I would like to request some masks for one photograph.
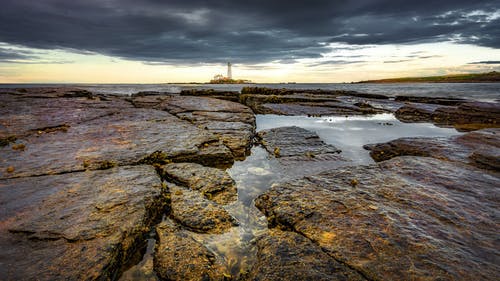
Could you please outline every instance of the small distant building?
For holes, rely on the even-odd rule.
[[[232,79],[232,71],[231,66],[232,66],[230,62],[228,62],[227,65],[227,77],[228,79]]]
[[[232,65],[229,61],[227,64],[227,76],[223,76],[222,74],[218,74],[214,76],[214,78],[208,83],[217,84],[236,84],[253,83],[249,80],[244,80],[242,79],[234,80],[232,76]]]

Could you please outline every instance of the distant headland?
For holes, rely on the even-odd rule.
[[[460,74],[440,76],[418,77],[391,78],[387,79],[373,80],[360,81],[355,83],[479,83],[500,82],[500,72],[493,71],[486,73],[464,74]]]

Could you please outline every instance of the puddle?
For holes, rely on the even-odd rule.
[[[156,239],[154,239],[154,230],[148,234],[146,249],[141,261],[125,271],[121,276],[119,280],[122,281],[133,281],[137,280],[148,281],[158,281],[159,279],[153,269],[153,262],[154,248],[156,243]]]
[[[452,128],[442,128],[430,123],[403,123],[396,119],[393,114],[379,114],[370,116],[324,117],[287,116],[271,115],[256,115],[257,127],[257,131],[279,127],[288,126],[296,126],[316,132],[322,140],[341,149],[344,157],[352,160],[354,165],[374,163],[369,154],[362,146],[366,144],[386,142],[395,139],[405,137],[446,137],[461,134]]]
[[[201,234],[193,233],[194,238],[202,243],[214,252],[227,267],[232,277],[237,279],[251,268],[255,254],[254,240],[268,231],[266,218],[254,205],[254,199],[268,189],[275,182],[282,180],[276,160],[268,154],[264,148],[256,146],[251,149],[251,155],[242,161],[238,161],[227,171],[237,184],[238,194],[238,201],[223,207],[239,221],[239,226],[224,234]],[[446,128],[440,128],[428,123],[403,123],[399,121],[391,114],[380,114],[371,116],[329,117],[284,116],[272,115],[257,115],[257,131],[278,127],[295,125],[315,132],[327,143],[334,145],[342,150],[342,156],[352,160],[354,165],[374,163],[368,152],[361,147],[370,143],[385,142],[402,137],[444,137],[461,134],[454,129]],[[158,280],[152,269],[154,246],[155,240],[151,237],[148,241],[147,250],[141,262],[128,270],[123,274],[120,280]]]
[[[229,232],[222,234],[195,234],[194,237],[216,253],[227,266],[229,272],[233,277],[237,277],[249,270],[252,264],[255,253],[255,249],[253,245],[253,241],[260,236],[268,231],[267,222],[266,217],[254,206],[254,199],[268,189],[279,177],[274,158],[270,157],[266,150],[257,146],[252,148],[251,153],[244,161],[237,161],[228,171],[231,177],[235,180],[238,191],[238,200],[228,205],[224,206],[229,213],[238,220],[240,226],[232,228]]]

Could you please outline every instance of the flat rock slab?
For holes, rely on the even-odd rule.
[[[371,150],[370,155],[376,162],[387,160],[399,156],[419,156],[430,157],[450,161],[456,161],[475,165],[480,167],[500,171],[500,129],[492,128],[472,132],[462,135],[455,136],[448,138],[401,138],[384,143],[367,145],[364,147]]]
[[[180,158],[187,159],[196,162],[210,162],[211,153],[215,154],[212,162],[225,162],[232,161],[231,152],[223,146],[218,146],[218,138],[206,130],[202,130],[166,112],[146,109],[128,109],[116,114],[104,117],[51,132],[32,135],[0,149],[1,158],[0,163],[0,178],[6,178],[50,174],[84,170],[85,169],[98,169],[107,168],[118,165],[128,165],[138,163],[142,161],[149,162]],[[202,156],[202,150],[215,145],[217,150]],[[23,149],[15,149],[20,144],[24,145]],[[226,155],[221,157],[220,153]]]
[[[295,126],[283,127],[260,131],[258,135],[260,142],[268,152],[276,158],[279,165],[277,168],[283,176],[284,181],[294,178],[299,178],[303,176],[312,174],[342,166],[349,165],[350,161],[341,156],[341,151],[332,145],[327,144],[322,141],[316,133]]]
[[[178,227],[171,221],[167,220],[156,227],[158,239],[155,251],[154,268],[158,275],[164,280],[224,280],[224,268],[211,251],[192,237],[189,232]]]
[[[56,89],[63,92],[58,95],[42,94],[33,95],[38,91],[30,89],[30,93],[22,94],[14,94],[0,93],[0,140],[10,136],[14,136],[18,138],[64,125],[69,126],[73,126],[80,123],[113,114],[127,108],[133,108],[132,104],[121,99],[110,97],[105,100],[97,96],[91,94],[87,97],[76,96],[72,97],[69,89]]]
[[[245,280],[304,280],[366,280],[362,275],[337,261],[330,256],[323,252],[321,248],[305,237],[296,233],[275,229],[270,231],[269,235],[262,236],[257,242],[257,255],[255,264]]]
[[[360,103],[358,99],[347,99],[339,100],[337,95],[322,95],[303,93],[295,93],[287,95],[265,95],[245,94],[240,97],[241,102],[252,108],[255,113],[260,114],[298,115],[311,115],[315,116],[332,115],[350,115],[373,114],[387,112],[383,109],[374,107],[368,103]]]
[[[133,103],[137,106],[142,107],[152,107],[170,112],[170,113],[175,114],[189,112],[198,112],[202,111],[209,112],[221,112],[244,113],[252,113],[251,109],[246,106],[239,103],[206,97],[170,95],[162,95],[160,96],[153,96],[137,97],[133,99]]]
[[[179,118],[190,121],[195,123],[210,122],[216,121],[231,122],[239,122],[251,125],[255,124],[255,117],[253,113],[249,112],[245,112],[236,114],[232,112],[222,112],[200,111],[194,111],[190,112],[184,112],[176,114]]]
[[[90,171],[46,176],[0,180],[0,266],[0,276],[5,280],[82,280],[111,279],[119,270],[121,266],[149,230],[150,225],[160,216],[163,208],[161,180],[151,166],[130,166],[110,169],[103,171]]]
[[[441,105],[431,104],[420,104],[407,104],[401,107],[395,111],[395,117],[402,122],[408,123],[419,122],[433,122],[433,114],[436,109],[442,107]]]
[[[487,172],[468,165],[425,157],[406,157],[394,158],[376,165],[341,168],[281,184],[276,184],[268,191],[257,198],[255,205],[265,213],[271,226],[276,225],[302,234],[317,244],[333,258],[346,264],[372,280],[496,280],[499,272],[498,255],[500,248],[497,235],[499,211],[500,179],[499,174]]]
[[[217,135],[222,142],[230,149],[236,158],[243,158],[249,151],[252,144],[252,140],[255,130],[255,117],[251,109],[246,106],[239,103],[206,97],[193,96],[163,95],[161,96],[147,96],[134,98],[133,102],[136,106],[149,108],[153,108],[166,111],[192,123],[199,128],[206,130]]]
[[[332,145],[329,145],[323,142],[316,133],[296,126],[292,126],[288,127],[283,127],[260,131],[258,135],[261,140],[261,142],[269,153],[273,154],[278,158],[282,157],[303,156],[314,157],[315,155],[340,153],[341,151]]]
[[[396,96],[394,100],[396,101],[403,102],[421,103],[442,105],[455,106],[465,103],[466,103],[471,101],[466,99],[460,98],[434,97],[414,96]]]
[[[209,200],[205,199],[202,195],[195,191],[170,184],[168,186],[170,192],[171,204],[171,215],[176,221],[194,231],[204,233],[222,233],[227,231],[232,227],[238,225],[237,221],[223,208],[219,205]]]
[[[441,126],[452,126],[462,131],[468,131],[486,128],[496,128],[500,127],[500,103],[478,102],[465,102],[467,103],[462,103],[457,106],[438,106],[434,104],[411,104],[403,107],[396,111],[395,116],[400,120],[404,122],[431,122]]]
[[[162,167],[161,172],[163,177],[194,190],[198,191],[208,199],[220,204],[227,204],[237,200],[237,189],[234,181],[226,171],[221,169],[207,167],[193,163],[172,163]]]
[[[342,107],[333,107],[325,106],[325,103],[314,105],[309,104],[287,103],[278,104],[270,103],[266,103],[261,105],[258,113],[263,114],[273,114],[294,116],[298,115],[317,116],[344,116],[361,115],[364,113],[359,110],[355,110]]]

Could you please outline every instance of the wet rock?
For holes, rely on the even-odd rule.
[[[441,105],[456,106],[464,103],[469,102],[469,100],[461,98],[456,98],[436,97],[432,97],[410,96],[397,96],[393,99],[396,101],[405,102],[417,103],[434,104]]]
[[[436,109],[440,107],[440,105],[420,104],[408,104],[398,109],[395,113],[395,117],[402,122],[408,123],[417,122],[433,122],[433,114]]]
[[[0,274],[4,280],[105,280],[115,278],[124,262],[130,257],[149,230],[150,225],[161,216],[164,204],[160,179],[153,168],[148,166],[135,166],[114,168],[103,171],[91,171],[45,176],[0,180],[0,249]]]
[[[276,157],[307,156],[307,154],[313,155],[328,154],[337,154],[341,152],[340,150],[333,146],[323,142],[316,133],[296,126],[289,127],[283,127],[260,131],[257,136],[261,139],[261,142],[269,153],[273,153],[275,148],[280,148],[280,154]]]
[[[180,93],[181,96],[201,96],[208,97],[225,100],[236,102],[240,101],[239,100],[239,92],[235,91],[223,91],[211,89],[193,89],[189,90],[182,90]]]
[[[94,94],[86,90],[72,87],[33,87],[29,88],[0,88],[0,94],[5,94],[21,96],[26,98],[30,98],[45,99],[51,98],[70,97],[75,98],[82,97],[90,99],[98,99],[103,96],[101,95]]]
[[[435,110],[433,115],[433,119],[435,123],[448,125],[452,125],[467,131],[491,127],[492,128],[500,127],[500,103],[474,102],[470,102],[462,104],[455,108],[442,107]]]
[[[279,104],[267,103],[260,106],[256,113],[263,114],[270,114],[287,115],[294,116],[298,115],[317,116],[330,116],[361,115],[362,112],[354,110],[343,108],[323,106],[322,105],[294,104],[287,103]]]
[[[399,156],[413,156],[432,157],[443,160],[454,161],[464,161],[472,150],[467,147],[464,147],[452,141],[455,137],[451,138],[402,138],[390,141],[385,143],[365,145],[364,148],[370,150],[370,156],[377,162],[384,161]]]
[[[337,90],[308,89],[288,89],[284,88],[280,89],[260,87],[243,87],[241,91],[241,95],[275,95],[279,96],[282,95],[305,94],[313,96],[351,96],[368,98],[379,99],[388,99],[388,97],[384,95],[378,94],[361,93],[353,91]]]
[[[286,183],[276,184],[268,191],[257,198],[255,205],[265,213],[271,225],[301,233],[318,245],[330,256],[361,273],[371,280],[495,280],[499,269],[496,259],[498,245],[496,236],[500,176],[496,173],[489,173],[471,166],[427,157],[397,157],[390,160],[368,166],[340,168]],[[352,184],[354,178],[357,182],[356,186]]]
[[[329,115],[351,115],[372,114],[385,112],[385,110],[373,107],[367,103],[349,102],[338,100],[336,95],[318,95],[303,93],[295,93],[288,95],[240,95],[241,102],[252,108],[255,113],[262,114],[298,115],[310,115],[314,116]]]
[[[165,280],[224,280],[224,268],[213,253],[203,245],[194,239],[187,230],[183,230],[176,226],[171,221],[167,220],[156,227],[158,238],[155,254],[154,265],[156,271],[161,278]]]
[[[168,180],[190,188],[190,189],[198,191],[203,195],[209,199],[220,204],[227,204],[236,200],[237,195],[237,191],[234,180],[229,175],[226,171],[220,169],[207,167],[193,163],[174,163],[163,166],[161,170],[162,176]]]
[[[160,162],[179,159],[200,162],[214,166],[223,163],[233,162],[233,158],[230,151],[224,147],[218,147],[218,138],[206,130],[202,130],[185,121],[181,120],[166,112],[146,109],[124,109],[120,113],[96,119],[72,126],[64,130],[60,130],[28,136],[21,141],[27,148],[23,151],[16,151],[7,146],[0,149],[0,154],[6,157],[0,160],[0,178],[16,177],[77,171],[88,169],[103,169],[119,165]],[[5,168],[13,165],[15,172],[7,174]],[[214,152],[207,149],[214,146],[218,148]],[[214,154],[212,159],[206,151]]]
[[[171,114],[175,114],[189,112],[198,112],[202,111],[211,112],[222,112],[245,113],[251,113],[251,110],[247,107],[238,103],[205,97],[184,96],[172,95],[164,95],[166,96],[152,97],[140,97],[133,99],[133,103],[137,106],[143,107],[145,106],[152,107],[170,112]]]
[[[491,128],[493,129],[485,129],[469,133],[448,138],[401,138],[386,143],[366,145],[365,148],[371,150],[370,155],[376,162],[387,160],[399,156],[420,156],[431,157],[443,160],[460,162],[474,165],[493,170],[499,170],[500,154],[500,129]]]
[[[247,154],[252,144],[251,140],[253,139],[255,126],[241,122],[210,121],[204,121],[195,123],[200,127],[205,129],[214,134],[218,136],[222,143],[228,147],[238,159],[240,159]]]
[[[474,102],[468,102],[455,106],[440,106],[425,104],[413,104],[405,106],[396,111],[395,116],[403,122],[431,122],[443,126],[452,126],[463,131],[468,131],[486,128],[495,128],[500,126],[500,103]]]
[[[262,237],[257,241],[257,255],[256,262],[245,280],[367,280],[358,273],[337,261],[322,251],[322,249],[303,236],[296,233],[275,229],[270,231],[270,234]]]
[[[252,140],[255,130],[255,117],[250,108],[238,103],[206,97],[169,95],[171,96],[151,97],[140,97],[133,100],[135,105],[141,107],[153,108],[166,111],[192,123],[201,129],[206,130],[217,135],[222,142],[228,147],[236,158],[241,159],[248,153],[252,144]]]
[[[194,231],[205,233],[221,233],[225,232],[232,227],[237,225],[236,220],[223,208],[217,204],[203,197],[202,195],[195,191],[170,184],[169,188],[171,199],[171,215],[176,221]]]
[[[106,100],[83,97],[77,95],[73,97],[69,96],[71,89],[61,89],[57,88],[58,92],[47,94],[39,93],[36,89],[32,89],[28,92],[15,94],[0,94],[0,140],[13,136],[19,138],[43,132],[47,129],[59,127],[65,125],[70,127],[85,122],[111,115],[128,108],[132,108],[132,105],[124,100],[114,98]]]
[[[253,87],[244,87],[241,92],[240,98],[240,102],[250,107],[257,114],[303,115],[315,116],[332,115],[349,115],[372,114],[387,112],[387,109],[372,106],[378,102],[370,103],[358,102],[363,99],[375,101],[388,99],[387,96],[372,94],[359,93],[351,91],[332,90],[290,89],[276,89]]]
[[[239,122],[251,125],[254,125],[255,121],[254,113],[242,113],[236,114],[229,112],[217,112],[197,111],[192,112],[178,113],[177,116],[182,119],[190,121],[197,124],[200,123],[214,121],[235,122]]]
[[[350,164],[350,161],[340,155],[341,151],[332,145],[327,144],[322,141],[317,134],[299,127],[294,126],[290,127],[283,127],[267,130],[260,131],[258,135],[260,142],[269,153],[273,155],[278,160],[280,173],[287,179],[296,178],[326,170]]]

